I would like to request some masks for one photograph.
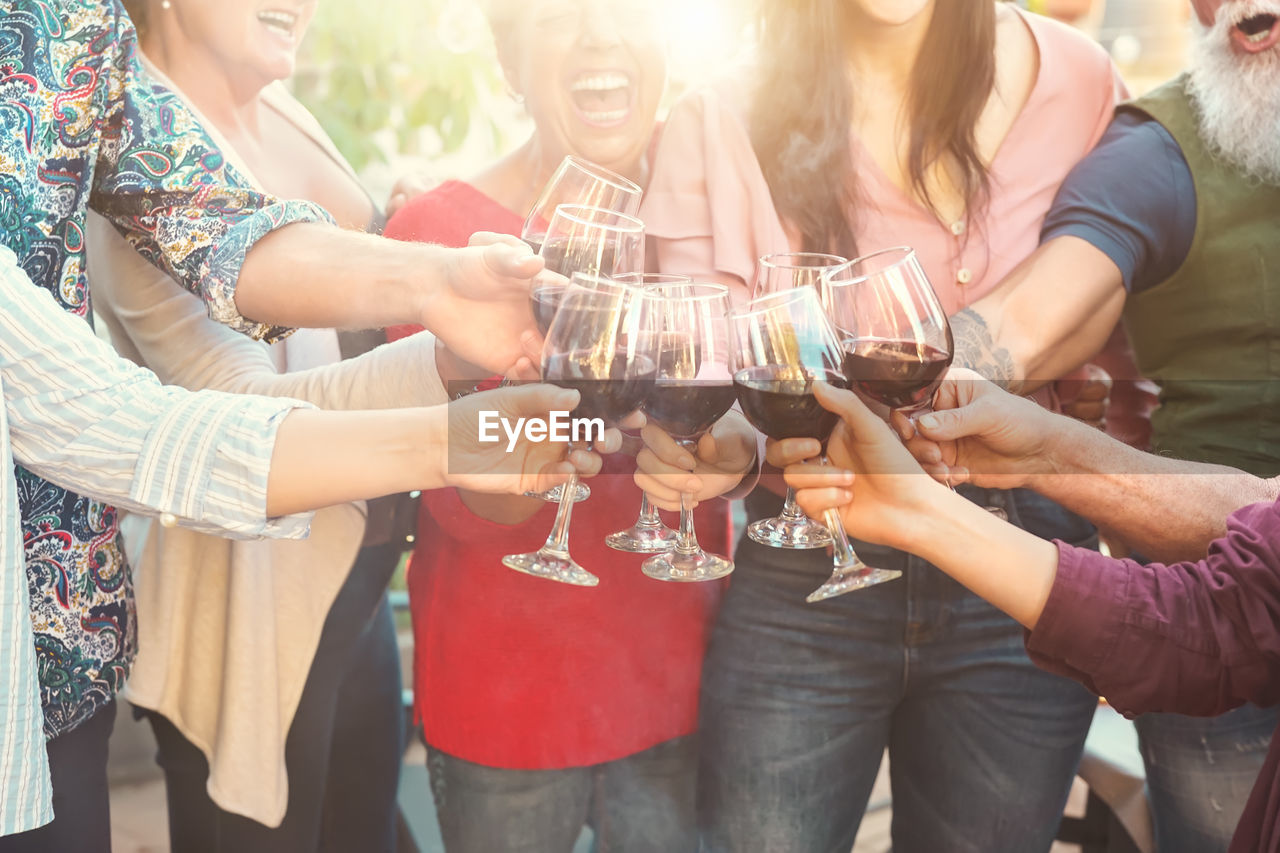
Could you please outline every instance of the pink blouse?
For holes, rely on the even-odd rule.
[[[900,245],[913,246],[947,313],[953,313],[986,294],[1037,247],[1041,223],[1063,178],[1099,139],[1125,89],[1106,53],[1095,43],[1070,28],[1037,15],[1022,13],[1039,51],[1039,72],[1029,97],[990,165],[990,203],[979,221],[944,223],[893,183],[853,138],[850,147],[861,195],[855,235],[861,254]],[[748,297],[759,255],[799,250],[798,241],[789,237],[773,208],[770,192],[749,140],[742,84],[692,92],[677,102],[666,125],[641,214],[657,250],[660,270],[718,279],[734,286],[737,300]]]

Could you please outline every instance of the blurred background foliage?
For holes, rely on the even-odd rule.
[[[295,94],[311,110],[358,172],[405,159],[430,161],[469,148],[479,155],[502,150],[518,130],[517,110],[506,92],[483,15],[473,0],[380,0],[367,6],[332,0],[320,3],[301,53],[293,84]]]

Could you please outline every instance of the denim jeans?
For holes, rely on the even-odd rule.
[[[811,606],[803,598],[830,573],[830,557],[822,551],[784,551],[757,546],[744,536],[736,553],[737,567],[712,635],[703,677],[699,811],[700,847],[709,853],[849,853],[883,754],[888,747],[893,801],[893,853],[1038,853],[1052,844],[1097,700],[1084,687],[1036,668],[1025,655],[1022,628],[923,560],[884,547],[854,543],[867,564],[903,570],[903,578]],[[1031,493],[966,491],[980,502],[1004,507],[1013,521],[1036,533],[1086,544],[1096,539],[1091,525]],[[750,515],[760,518],[759,498],[752,497]]]
[[[676,738],[631,756],[590,767],[544,770],[519,770],[488,767],[468,762],[430,747],[427,761],[446,853],[570,853],[585,824],[593,827],[595,853],[694,853],[696,846],[694,810],[697,755],[696,737]]]
[[[1225,853],[1268,750],[1280,710],[1247,705],[1215,718],[1194,718],[1165,713],[1145,714],[1135,720],[1146,769],[1158,847],[1161,853]]]

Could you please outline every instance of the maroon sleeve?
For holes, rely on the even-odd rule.
[[[1027,650],[1037,665],[1080,681],[1128,716],[1155,710],[1202,716],[1216,715],[1247,702],[1265,706],[1280,702],[1280,503],[1241,508],[1228,519],[1227,535],[1213,543],[1205,560],[1167,565],[1118,560],[1060,543],[1057,578],[1038,624],[1027,636]]]

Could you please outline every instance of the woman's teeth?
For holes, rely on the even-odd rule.
[[[576,105],[582,116],[591,123],[608,124],[621,122],[629,115],[631,78],[623,72],[606,71],[586,73],[578,76],[570,85],[570,91]]]
[[[279,10],[268,10],[257,13],[257,18],[269,28],[277,31],[285,35],[291,36],[297,21],[297,14]]]

